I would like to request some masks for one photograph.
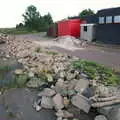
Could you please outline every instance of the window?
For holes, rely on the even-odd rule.
[[[99,17],[99,24],[104,24],[104,17]]]
[[[112,23],[112,16],[107,16],[106,19],[106,23]]]
[[[120,23],[120,15],[118,16],[114,16],[114,23]]]
[[[87,26],[84,26],[84,31],[87,32]]]

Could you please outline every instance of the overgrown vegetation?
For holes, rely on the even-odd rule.
[[[35,52],[39,52],[37,53],[41,52],[41,48],[39,47],[38,46],[35,50]]]
[[[113,85],[120,84],[120,81],[118,76],[114,73],[113,69],[105,67],[104,65],[98,64],[94,62],[85,60],[76,60],[78,61],[74,61],[73,60],[72,65],[75,69],[77,69],[81,72],[87,75],[89,79],[93,79],[94,81],[94,79],[99,80],[97,81],[105,84],[108,85]]]
[[[58,55],[58,52],[52,51],[47,51],[46,53],[49,55]]]

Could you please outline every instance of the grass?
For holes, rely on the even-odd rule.
[[[41,53],[41,48],[39,47],[38,46],[35,50],[35,52],[39,53],[40,51]]]
[[[49,55],[58,55],[58,52],[52,51],[47,51],[46,53]]]
[[[87,75],[89,79],[93,79],[93,80],[98,78],[99,82],[100,82],[107,85],[115,85],[120,84],[120,77],[115,74],[113,70],[113,69],[105,67],[104,65],[98,64],[95,62],[84,60],[76,60],[78,61],[73,61],[72,64],[73,68],[77,69],[81,72],[86,74]]]
[[[17,28],[0,28],[0,32],[8,34],[13,34],[17,35],[26,34],[30,34],[33,33],[31,34],[35,33],[39,33],[36,31],[29,31],[25,28],[15,29]]]

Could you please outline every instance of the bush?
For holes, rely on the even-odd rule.
[[[57,55],[58,53],[54,51],[47,51],[47,54],[50,55]]]
[[[35,52],[39,52],[37,53],[41,52],[40,46],[39,48],[38,46],[35,50]]]
[[[113,85],[120,84],[119,77],[114,73],[113,69],[105,67],[104,65],[98,64],[94,62],[85,60],[76,60],[78,61],[73,61],[72,64],[73,68],[77,69],[81,72],[87,75],[89,79],[95,79],[99,78],[100,81],[98,82],[101,82],[107,85],[111,85],[109,84]]]

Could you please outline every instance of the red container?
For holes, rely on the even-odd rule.
[[[80,19],[72,19],[70,20],[65,20],[58,22],[58,36],[63,36],[68,35],[76,37],[80,37],[80,24],[83,23]]]

